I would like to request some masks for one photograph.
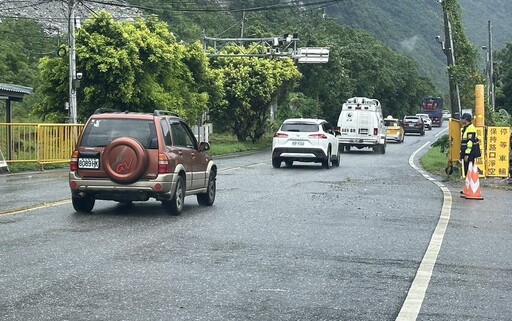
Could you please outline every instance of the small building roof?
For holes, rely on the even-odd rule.
[[[23,100],[24,96],[32,93],[34,88],[19,85],[0,83],[0,99],[7,99],[15,101],[19,101]]]

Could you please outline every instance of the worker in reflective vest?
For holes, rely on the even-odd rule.
[[[477,133],[476,128],[472,123],[472,115],[468,113],[464,113],[460,120],[461,125],[463,125],[461,143],[460,158],[463,162],[464,168],[464,176],[467,177],[468,166],[471,161],[473,164],[475,159],[481,156],[479,141],[477,137]]]

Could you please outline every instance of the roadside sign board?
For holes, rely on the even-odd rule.
[[[510,127],[488,127],[487,140],[487,176],[492,177],[509,177],[510,146]]]
[[[301,48],[298,48],[297,54],[298,63],[327,63],[329,60],[329,48],[315,47],[305,47]]]
[[[479,140],[480,147],[481,151],[481,157],[475,159],[475,163],[477,166],[479,177],[486,177],[487,175],[487,170],[485,152],[485,127],[480,127],[476,126],[477,136]]]

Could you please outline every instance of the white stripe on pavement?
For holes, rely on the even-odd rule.
[[[451,214],[452,198],[451,193],[448,188],[428,175],[425,171],[418,167],[414,163],[414,156],[431,142],[429,141],[413,153],[409,159],[409,164],[426,178],[438,186],[442,190],[444,197],[443,204],[440,217],[425,254],[421,262],[403,305],[395,321],[412,321],[416,320],[418,316],[425,297],[425,294],[432,276],[433,269],[436,263],[449,221]]]

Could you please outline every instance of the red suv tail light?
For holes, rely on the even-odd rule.
[[[327,136],[324,134],[319,133],[317,134],[312,134],[307,137],[313,138],[322,139],[327,139]]]
[[[74,171],[73,172],[78,170],[78,155],[79,155],[78,151],[74,151],[71,157],[70,164],[70,171]]]
[[[278,132],[274,134],[273,137],[278,138],[287,138],[288,136],[287,134]]]
[[[158,173],[160,174],[164,174],[169,172],[169,160],[166,154],[159,154],[158,163]]]

